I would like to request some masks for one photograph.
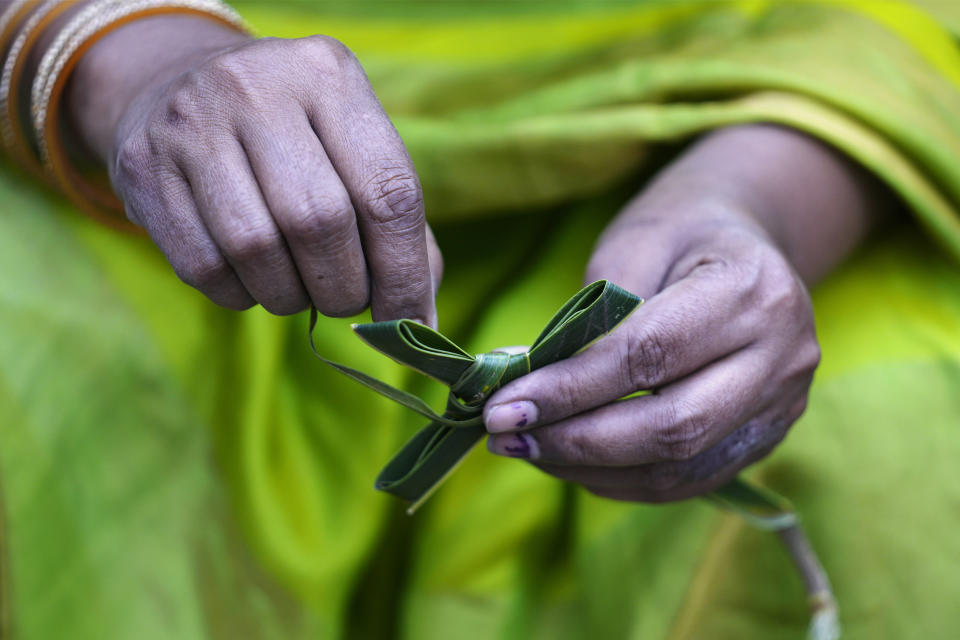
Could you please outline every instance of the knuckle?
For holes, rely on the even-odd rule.
[[[304,192],[300,197],[292,196],[284,206],[277,220],[283,225],[283,232],[304,238],[328,238],[332,235],[347,235],[343,233],[352,229],[354,221],[352,206],[347,198],[339,199]]]
[[[322,35],[311,35],[294,41],[296,46],[310,59],[314,66],[322,75],[336,77],[341,76],[344,72],[352,70],[358,66],[357,59],[349,48],[341,42],[333,37]]]
[[[295,41],[297,43],[320,55],[327,55],[333,57],[346,57],[351,55],[349,48],[336,38],[327,35],[319,34],[315,34],[306,36]]]
[[[210,293],[228,278],[231,270],[229,266],[222,256],[211,251],[192,252],[186,257],[177,261],[172,261],[172,265],[176,274],[184,283],[205,293]]]
[[[142,143],[147,153],[154,157],[158,157],[169,154],[171,138],[171,132],[164,122],[155,120],[148,123],[143,129],[141,134],[142,138]]]
[[[277,54],[286,48],[291,41],[283,38],[272,36],[266,36],[260,38],[237,50],[238,51],[245,51],[256,52],[256,55],[272,56]]]
[[[565,464],[581,466],[590,464],[597,457],[594,455],[595,449],[595,443],[590,439],[588,435],[580,430],[569,430],[556,439],[555,445],[561,453]]]
[[[222,140],[233,135],[233,128],[229,121],[229,112],[217,89],[204,85],[204,81],[195,77],[200,75],[200,71],[191,71],[189,76],[168,94],[159,111],[147,126],[147,138],[153,151],[167,150],[176,155],[187,157],[210,155]]]
[[[146,125],[142,133],[142,145],[141,153],[157,158],[164,156],[171,158],[177,152],[182,140],[178,140],[177,135],[182,131],[176,130],[171,130],[164,122],[158,121],[154,121]]]
[[[759,303],[762,310],[767,314],[774,317],[788,316],[794,318],[808,310],[809,306],[809,298],[805,289],[789,265],[782,258],[778,257],[768,260],[763,269],[759,284],[760,298]]]
[[[656,430],[655,444],[657,453],[662,460],[680,462],[689,460],[703,451],[706,438],[710,425],[708,416],[695,408],[680,406],[674,410],[672,418],[665,424]]]
[[[261,92],[258,80],[262,74],[262,61],[250,51],[239,49],[219,54],[210,59],[196,74],[191,84],[205,89],[204,94],[218,96],[221,101],[238,101],[249,103],[254,102],[257,95]]]
[[[237,227],[226,234],[222,241],[222,249],[233,259],[244,262],[261,258],[273,252],[278,247],[278,239],[275,232],[263,225],[248,225]]]
[[[375,224],[392,232],[400,233],[418,229],[423,226],[425,217],[421,187],[415,175],[405,168],[380,170],[366,184],[366,200],[370,217]]]
[[[791,345],[786,361],[780,364],[779,375],[780,379],[785,382],[799,382],[808,387],[812,382],[814,374],[821,360],[821,349],[814,336],[804,340],[798,345]]]
[[[181,85],[171,92],[164,106],[162,123],[175,130],[180,130],[199,125],[198,119],[201,103],[200,96],[192,83]],[[155,131],[154,135],[159,138],[168,133],[165,131]]]
[[[805,393],[796,401],[790,406],[787,412],[786,419],[787,424],[791,425],[799,419],[805,412],[808,405],[808,394]],[[784,433],[787,431],[784,428]]]
[[[120,190],[141,187],[145,177],[151,175],[152,158],[149,142],[142,136],[131,136],[118,146],[114,163],[113,177],[115,183]]]
[[[763,308],[769,316],[795,318],[803,307],[804,296],[800,288],[795,283],[779,282],[768,289],[763,301]]]
[[[725,455],[721,460],[731,460],[741,468],[764,457],[774,450],[779,443],[783,441],[794,422],[802,413],[805,407],[805,398],[798,402],[794,402],[784,409],[772,414],[754,418],[725,438],[718,446]],[[713,468],[707,468],[705,473],[699,473],[699,479],[707,479],[717,471]],[[730,467],[729,461],[725,466]]]
[[[626,337],[626,348],[623,356],[624,360],[620,368],[625,374],[630,388],[638,390],[645,390],[653,388],[663,383],[666,377],[668,369],[667,360],[667,350],[663,334],[658,325],[654,324],[644,331],[636,332],[627,332]]]
[[[822,359],[822,352],[819,344],[815,337],[806,342],[805,346],[801,351],[801,359],[802,367],[811,373],[817,369]]]

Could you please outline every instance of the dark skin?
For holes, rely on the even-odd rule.
[[[882,193],[867,176],[826,146],[797,132],[769,125],[747,125],[716,131],[688,149],[629,204],[601,236],[587,269],[585,281],[607,277],[648,300],[612,334],[582,353],[529,374],[495,393],[484,410],[492,452],[531,459],[543,470],[610,498],[659,502],[693,497],[717,488],[744,467],[770,453],[805,409],[808,389],[820,357],[807,287],[832,270],[866,235],[882,202]],[[656,393],[617,402],[621,398],[644,388]]]
[[[638,194],[603,233],[585,270],[585,281],[607,278],[648,299],[617,331],[579,355],[537,371],[502,388],[484,410],[491,452],[529,459],[546,472],[611,498],[646,501],[678,500],[712,490],[773,449],[804,410],[819,352],[807,288],[832,270],[864,238],[888,199],[860,169],[820,142],[787,128],[757,124],[731,127],[711,133],[693,145]],[[293,313],[312,303],[327,315],[350,315],[371,304],[375,319],[411,317],[435,323],[434,291],[441,274],[440,256],[425,221],[415,169],[353,55],[329,37],[255,41],[199,18],[173,17],[144,20],[124,27],[92,48],[78,67],[69,89],[68,114],[76,138],[107,168],[132,220],[145,228],[181,278],[219,304],[240,310],[258,302],[274,313]],[[616,401],[640,389],[655,389],[651,395]]]
[[[254,39],[206,20],[178,16],[143,20],[115,32],[91,49],[77,69],[69,91],[69,108],[78,138],[109,168],[113,185],[124,201],[129,219],[145,228],[180,278],[222,306],[241,310],[258,303],[275,314],[294,314],[312,304],[328,316],[351,316],[370,306],[376,320],[408,316],[435,325],[434,293],[442,272],[442,260],[425,221],[422,193],[413,163],[354,55],[338,41],[320,35],[296,40]]]

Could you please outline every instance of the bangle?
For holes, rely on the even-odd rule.
[[[26,65],[29,52],[49,25],[67,10],[76,4],[79,0],[46,0],[29,17],[8,51],[0,77],[0,134],[5,148],[18,164],[36,177],[42,177],[43,173],[39,154],[34,149],[22,124],[20,109],[20,91],[22,75]]]
[[[108,179],[102,171],[95,177],[81,175],[72,164],[63,143],[59,113],[65,87],[72,72],[83,55],[99,40],[116,29],[136,20],[160,15],[185,14],[207,18],[242,32],[249,33],[239,15],[232,9],[218,0],[96,0],[77,14],[59,34],[44,55],[32,87],[31,100],[32,121],[43,166],[66,195],[85,212],[114,226],[129,228],[133,225],[126,220],[123,204],[110,188]]]
[[[17,28],[24,19],[28,12],[41,0],[13,0],[6,10],[0,16],[0,58],[6,51],[8,42],[13,36]]]

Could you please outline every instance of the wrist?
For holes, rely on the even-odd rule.
[[[727,221],[752,227],[778,248],[809,286],[828,273],[865,238],[878,212],[888,208],[894,199],[870,175],[828,146],[798,131],[777,126],[756,124],[726,127],[707,135],[661,172],[645,193],[636,200],[625,214],[628,218],[635,215],[670,218],[678,225],[688,225],[693,233]]]
[[[783,248],[763,221],[764,217],[758,210],[762,205],[745,190],[738,190],[707,175],[687,175],[677,174],[667,180],[659,179],[638,195],[623,211],[604,233],[605,236],[618,234],[632,227],[656,228],[675,249],[675,253],[686,253],[710,242],[719,235],[730,233],[749,233],[766,243]]]
[[[98,163],[106,164],[112,154],[118,126],[138,96],[146,95],[215,53],[240,45],[250,40],[250,36],[204,18],[185,15],[154,16],[135,21],[107,35],[86,52],[73,73],[65,95],[65,121],[72,144]]]

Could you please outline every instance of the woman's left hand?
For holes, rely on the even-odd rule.
[[[595,494],[616,499],[657,502],[682,499],[709,492],[731,479],[742,468],[771,452],[805,409],[808,389],[820,357],[809,296],[802,282],[779,249],[747,213],[724,205],[706,204],[699,210],[664,216],[651,212],[660,210],[635,201],[600,239],[587,271],[587,281],[605,278],[649,299],[617,329],[580,354],[538,370],[505,386],[490,398],[484,413],[491,452],[526,459],[558,478],[579,483]],[[640,390],[653,390],[650,394],[621,399]]]

